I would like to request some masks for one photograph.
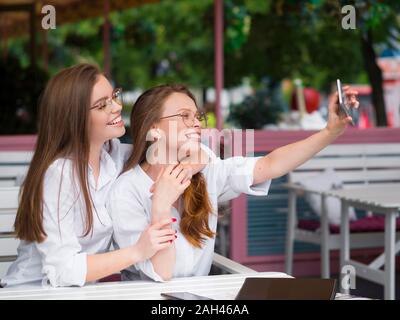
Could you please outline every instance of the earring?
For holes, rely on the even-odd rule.
[[[158,141],[161,137],[161,135],[159,129],[153,129],[153,137],[154,141]]]

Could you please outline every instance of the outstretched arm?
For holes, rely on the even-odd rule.
[[[261,183],[267,180],[279,177],[284,175],[291,171],[305,162],[331,143],[344,132],[347,124],[351,123],[351,117],[347,117],[339,113],[338,98],[337,92],[329,98],[329,111],[327,127],[303,140],[281,147],[275,150],[258,160],[254,169],[254,177],[253,184]],[[348,86],[343,89],[349,100],[352,107],[358,108],[359,103],[356,98],[357,91],[351,90]]]

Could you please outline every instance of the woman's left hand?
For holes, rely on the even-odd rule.
[[[335,92],[335,94],[331,95],[329,99],[329,103],[328,110],[329,108],[328,118],[328,122],[326,128],[332,135],[338,136],[342,134],[346,128],[346,126],[352,122],[352,118],[350,116],[346,116],[344,113],[340,112],[340,109],[338,99],[338,92]],[[359,106],[359,102],[357,99],[358,91],[352,90],[348,85],[342,88],[346,97],[350,107],[357,109]]]

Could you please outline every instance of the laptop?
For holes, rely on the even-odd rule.
[[[336,280],[332,279],[322,279],[308,278],[304,279],[286,278],[253,278],[246,278],[235,299],[236,300],[334,300],[336,293]],[[207,297],[201,296],[187,292],[169,292],[160,294],[167,299],[180,300],[214,300]]]
[[[303,279],[287,278],[246,278],[245,281],[237,295],[235,300],[334,300],[336,293],[336,280],[332,279],[327,279],[307,278]]]

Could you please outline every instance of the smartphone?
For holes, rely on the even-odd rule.
[[[213,300],[213,299],[203,296],[201,296],[187,292],[170,292],[166,293],[161,293],[161,297],[162,296],[172,300]]]
[[[348,108],[348,104],[346,96],[344,93],[341,83],[341,82],[338,78],[337,80],[337,87],[339,103],[340,112],[345,114],[345,115],[350,117],[353,118],[351,114],[350,113],[350,108]],[[353,119],[351,123],[354,127],[354,124]]]

